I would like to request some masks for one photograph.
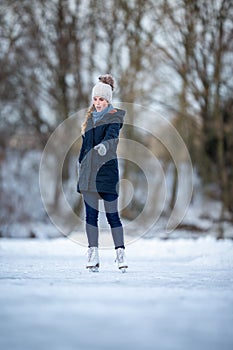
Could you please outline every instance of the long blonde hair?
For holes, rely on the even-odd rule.
[[[88,120],[91,116],[92,113],[95,109],[94,105],[91,105],[88,109],[86,114],[85,117],[84,121],[81,126],[81,132],[83,136],[85,133],[86,128],[87,126]]]

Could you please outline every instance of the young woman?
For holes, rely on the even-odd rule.
[[[107,220],[111,228],[111,231],[116,251],[116,261],[120,270],[124,271],[128,267],[126,262],[125,255],[124,237],[122,225],[118,211],[118,189],[119,175],[117,155],[116,151],[119,138],[119,133],[124,121],[125,111],[112,107],[112,92],[114,88],[114,81],[111,75],[107,75],[99,76],[99,82],[92,88],[92,104],[87,113],[84,121],[82,125],[82,145],[79,157],[79,169],[78,192],[82,194],[85,206],[86,216],[86,231],[88,242],[88,259],[86,267],[93,271],[98,271],[99,266],[98,239],[99,234],[98,229],[99,200],[103,200]]]

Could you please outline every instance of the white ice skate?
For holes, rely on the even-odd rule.
[[[86,268],[93,272],[98,272],[99,270],[99,260],[98,247],[92,247],[88,248],[88,262],[87,260]]]
[[[124,248],[119,248],[117,249],[116,250],[116,262],[118,266],[119,269],[124,273],[128,267],[127,260],[126,262],[125,252]]]

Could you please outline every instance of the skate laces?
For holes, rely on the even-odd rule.
[[[125,255],[124,250],[123,248],[118,248],[117,251],[117,256],[116,260],[120,263],[124,262]]]
[[[89,250],[87,252],[88,258],[88,262],[92,261],[93,260],[97,257],[97,251],[98,253],[97,249],[99,249],[95,247],[91,247],[87,249]]]

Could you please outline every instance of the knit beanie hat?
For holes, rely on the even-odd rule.
[[[112,89],[110,85],[109,84],[101,83],[103,82],[99,82],[93,87],[92,92],[92,99],[93,101],[94,97],[101,97],[108,101],[110,103],[112,103]]]

